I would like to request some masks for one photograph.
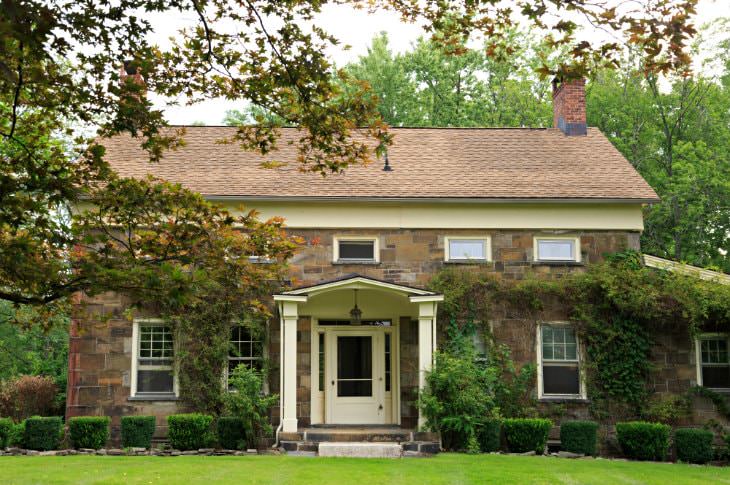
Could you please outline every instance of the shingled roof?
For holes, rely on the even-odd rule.
[[[236,132],[232,127],[190,126],[186,128],[185,147],[166,152],[161,163],[151,164],[139,146],[140,142],[127,136],[119,136],[102,142],[107,148],[106,159],[119,175],[129,177],[143,177],[149,174],[175,182],[210,197],[231,197],[273,199],[280,198],[451,199],[543,200],[626,201],[649,202],[658,200],[656,193],[598,129],[589,127],[587,136],[566,136],[558,129],[509,128],[505,129],[473,128],[392,128],[394,143],[388,150],[392,172],[382,171],[382,162],[348,168],[344,174],[324,176],[298,171],[295,147],[287,142],[298,140],[299,134],[295,128],[283,128],[278,150],[266,156],[242,150],[237,144],[219,144],[220,140],[229,138]],[[268,160],[290,163],[278,168],[261,168],[261,162]]]

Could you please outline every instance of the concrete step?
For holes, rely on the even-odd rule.
[[[304,434],[304,440],[320,443],[325,442],[387,442],[398,443],[412,440],[412,433],[409,431],[388,432],[378,431],[344,431],[318,430],[316,431],[306,431]]]
[[[319,444],[319,456],[324,457],[348,457],[371,458],[400,458],[403,450],[401,445],[397,443],[387,442],[328,442]]]

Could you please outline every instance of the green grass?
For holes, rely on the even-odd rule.
[[[575,460],[541,457],[442,454],[430,459],[411,458],[398,460],[317,458],[276,456],[213,457],[195,456],[169,457],[108,457],[86,456],[60,457],[0,457],[0,483],[7,484],[204,484],[209,485],[227,483],[293,485],[301,484],[338,485],[353,483],[362,485],[379,484],[508,484],[685,484],[730,483],[730,468],[601,460]]]

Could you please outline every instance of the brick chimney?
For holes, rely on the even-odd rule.
[[[128,78],[136,84],[141,87],[142,94],[144,94],[145,86],[145,82],[143,77],[141,73],[141,69],[138,63],[134,61],[130,60],[125,60],[120,70],[120,82],[124,85],[127,81]]]
[[[562,82],[556,78],[553,82],[553,95],[554,127],[560,129],[566,136],[579,136],[587,134],[586,102],[585,97],[585,79],[581,79]]]

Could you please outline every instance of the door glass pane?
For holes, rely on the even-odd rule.
[[[545,260],[574,260],[574,241],[568,240],[538,240],[538,259]]]
[[[339,336],[337,342],[338,397],[354,396],[372,396],[372,336]]]
[[[485,248],[485,240],[449,240],[449,259],[486,259]]]
[[[388,392],[391,390],[391,334],[387,333],[385,335],[385,391]]]
[[[319,376],[318,391],[324,391],[325,364],[325,333],[318,333],[318,348]]]
[[[374,241],[339,241],[339,259],[362,260],[374,260]]]

